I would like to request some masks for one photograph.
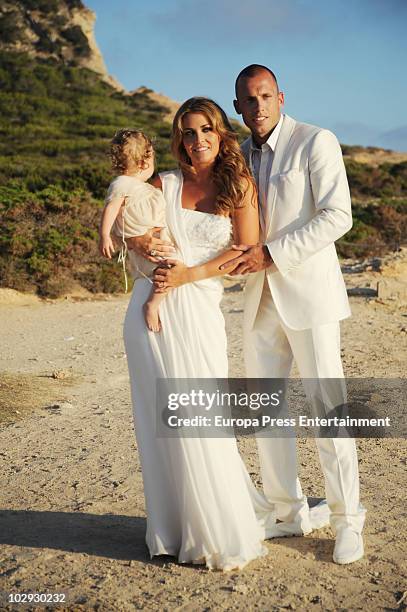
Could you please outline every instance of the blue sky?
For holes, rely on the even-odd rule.
[[[178,101],[182,101],[194,95],[204,95],[214,98],[230,116],[235,116],[232,103],[235,77],[244,66],[254,62],[267,65],[277,74],[280,87],[285,93],[286,100],[285,111],[297,119],[332,129],[343,143],[379,146],[407,151],[407,81],[406,76],[407,44],[407,0],[204,0],[144,0],[84,0],[84,4],[96,12],[96,38],[109,71],[129,90],[145,85]]]

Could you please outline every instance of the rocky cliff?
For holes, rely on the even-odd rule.
[[[52,58],[71,66],[77,66],[89,69],[99,74],[103,80],[120,91],[124,89],[113,76],[109,75],[94,36],[95,13],[89,9],[79,0],[2,0],[0,7],[0,49],[25,53],[34,58]]]
[[[158,104],[169,110],[163,120],[170,123],[180,104],[143,86],[128,93],[115,77],[109,75],[94,35],[95,13],[84,5],[81,0],[1,0],[0,9],[0,51],[27,53],[31,58],[45,59],[50,58],[69,66],[86,68],[100,75],[102,80],[126,95],[132,96],[141,94],[154,104]]]

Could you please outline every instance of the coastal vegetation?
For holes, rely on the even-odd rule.
[[[0,51],[0,240],[0,286],[56,297],[79,285],[93,292],[112,292],[124,290],[120,267],[115,263],[102,260],[97,253],[97,228],[105,191],[111,179],[108,155],[109,141],[117,129],[129,126],[142,129],[152,137],[157,154],[157,167],[162,171],[175,165],[169,149],[171,127],[166,118],[169,109],[150,99],[147,88],[132,94],[121,92],[104,82],[97,73],[82,67],[68,65],[51,58],[30,57],[22,53]],[[340,254],[348,257],[380,254],[405,242],[407,230],[407,162],[384,162],[375,166],[355,161],[352,157],[355,148],[343,147],[354,206],[354,227],[338,244]],[[240,139],[245,136],[244,130],[235,123]]]

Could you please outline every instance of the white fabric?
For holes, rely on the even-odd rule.
[[[313,404],[317,406],[318,378],[335,378],[333,402],[341,403],[345,392],[340,354],[339,320],[350,315],[348,299],[334,244],[351,226],[351,210],[349,190],[340,147],[335,136],[329,131],[295,121],[285,114],[276,145],[267,186],[259,189],[263,193],[262,240],[267,244],[275,265],[270,269],[249,276],[246,287],[244,334],[244,348],[247,376],[255,378],[288,378],[294,357],[308,396]],[[258,445],[264,489],[267,499],[275,504],[277,517],[285,522],[284,528],[294,533],[298,525],[305,531],[309,530],[310,520],[307,503],[297,476],[296,442],[294,438],[269,439],[258,436]],[[360,533],[366,512],[359,502],[359,479],[355,441],[348,438],[319,438],[317,444],[325,479],[327,500],[331,511],[330,521],[334,531],[347,524]],[[246,159],[250,161],[251,137],[241,146]]]
[[[118,196],[126,199],[125,205],[127,214],[124,224],[125,237],[144,235],[146,228],[157,227],[164,227],[166,223],[165,213],[166,203],[162,193],[160,190],[134,176],[121,175],[115,178],[109,186],[106,197],[106,203]],[[119,217],[114,226],[114,230],[117,235],[121,237],[122,231],[122,219]]]
[[[343,319],[350,315],[349,303],[334,244],[351,226],[351,205],[346,173],[339,144],[335,136],[327,130],[297,122],[285,114],[275,150],[267,191],[266,221],[262,223],[262,235],[278,270],[269,269],[249,276],[246,291],[246,319],[249,325],[253,325],[261,297],[264,279],[266,275],[279,316],[289,328],[300,330]],[[242,144],[242,150],[249,163],[251,137]]]
[[[305,390],[310,401],[315,403],[318,396],[317,378],[337,379],[330,386],[333,405],[340,405],[346,401],[346,389],[342,383],[343,371],[340,356],[339,322],[330,323],[306,330],[293,330],[284,324],[275,306],[267,283],[265,283],[254,327],[245,326],[244,349],[247,376],[254,378],[288,378],[294,357],[304,384]],[[359,478],[355,440],[347,438],[315,438],[325,479],[327,501],[331,511],[330,522],[334,531],[343,526],[349,526],[359,533],[362,531],[366,511],[359,501]],[[310,527],[307,501],[302,492],[297,473],[296,442],[294,438],[265,438],[257,437],[264,492],[269,502],[275,504],[277,518],[286,522],[290,528],[299,524],[304,531],[309,531]]]
[[[207,567],[226,570],[243,566],[250,561],[268,553],[262,542],[275,523],[274,509],[255,488],[241,459],[234,439],[188,438],[160,438],[155,436],[156,403],[156,378],[225,378],[228,373],[225,326],[220,307],[223,289],[219,277],[185,285],[170,292],[160,305],[161,333],[148,332],[143,318],[142,307],[150,289],[146,280],[136,280],[125,320],[124,334],[130,377],[137,442],[142,466],[147,516],[146,540],[151,556],[162,554],[177,555],[179,562],[205,562]],[[231,241],[231,223],[229,218],[183,209],[181,204],[182,176],[180,171],[161,173],[164,196],[167,202],[167,222],[185,263],[190,266],[210,259],[227,248]]]

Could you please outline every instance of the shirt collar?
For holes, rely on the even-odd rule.
[[[253,140],[251,136],[250,145],[251,152],[254,150],[260,150],[264,151],[265,149],[270,148],[274,152],[276,147],[279,136],[283,122],[284,117],[281,113],[279,121],[270,135],[267,141],[261,147],[257,147]]]

